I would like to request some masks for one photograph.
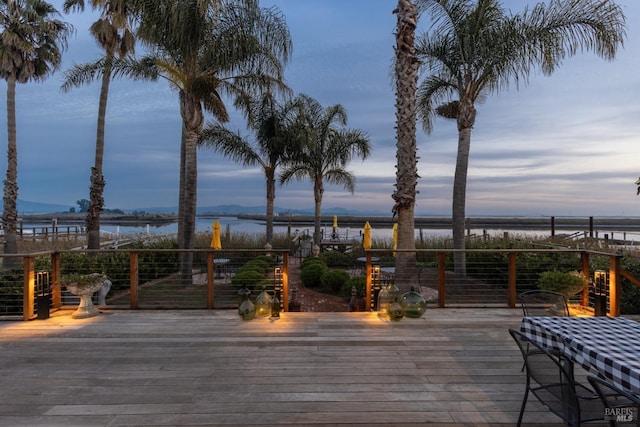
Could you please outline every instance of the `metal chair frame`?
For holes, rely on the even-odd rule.
[[[640,425],[640,420],[636,418],[640,415],[640,396],[632,394],[622,389],[605,379],[591,375],[588,375],[587,379],[601,400],[605,408],[610,409],[609,420],[609,425],[612,427],[618,425],[615,418],[618,413],[623,418],[627,415],[626,411],[622,411],[622,409],[635,409],[631,415],[632,420],[625,420],[624,425],[630,425],[630,421],[635,421],[636,425]]]
[[[547,317],[551,316],[570,317],[570,313],[567,298],[562,294],[557,292],[539,289],[522,292],[519,296],[519,299],[522,307],[523,313],[525,317],[536,316],[542,316]]]
[[[521,425],[528,398],[530,392],[544,405],[552,412],[561,418],[570,426],[579,426],[582,422],[600,420],[604,420],[604,407],[599,397],[594,391],[575,381],[573,374],[573,365],[566,360],[551,353],[543,347],[532,341],[518,331],[509,328],[509,332],[518,345],[524,359],[526,370],[526,387],[518,419],[517,426]]]

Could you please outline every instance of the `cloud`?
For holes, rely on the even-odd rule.
[[[472,133],[467,195],[467,214],[636,215],[640,212],[633,182],[640,173],[637,164],[640,151],[636,136],[640,134],[640,77],[637,72],[640,50],[637,24],[640,20],[640,2],[621,0],[628,21],[628,40],[614,62],[605,61],[588,52],[567,59],[551,77],[533,73],[527,84],[515,85],[477,105],[477,120]],[[355,160],[347,167],[357,175],[354,195],[338,187],[328,187],[322,205],[390,212],[396,172],[395,98],[390,76],[396,18],[393,3],[367,0],[271,0],[261,2],[262,7],[278,6],[285,15],[294,39],[293,59],[286,70],[286,79],[296,93],[306,93],[325,105],[342,104],[348,112],[348,127],[364,130],[370,137],[373,155],[363,163]],[[97,14],[76,13],[64,16],[76,26],[77,34],[70,40],[62,69],[44,82],[17,86],[20,199],[73,204],[77,199],[88,198],[89,170],[93,163],[99,83],[59,93],[64,71],[73,65],[98,59],[101,53],[87,31]],[[106,202],[109,208],[136,208],[177,205],[177,196],[181,126],[177,95],[165,82],[134,82],[122,78],[112,82],[108,106],[104,161]],[[450,214],[458,135],[454,122],[437,119],[432,134],[417,133],[419,175],[416,211],[420,214]],[[265,203],[264,177],[259,168],[244,168],[207,150],[199,150],[198,206],[233,203],[255,206]],[[294,208],[313,208],[312,185],[306,181],[276,188],[276,205]],[[246,131],[240,114],[232,111],[231,128]],[[517,11],[524,7],[521,1],[507,0],[503,5]],[[0,125],[0,141],[7,141],[6,126]],[[0,117],[6,117],[6,103],[0,103]],[[6,159],[0,156],[0,166],[6,169]],[[0,91],[6,92],[6,84],[0,80]]]

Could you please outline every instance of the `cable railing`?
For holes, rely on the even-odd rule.
[[[299,268],[298,258],[287,249],[199,249],[189,250],[167,249],[104,249],[56,251],[1,256],[3,269],[0,273],[0,317],[17,317],[27,320],[39,317],[40,306],[47,303],[47,309],[56,310],[75,307],[79,299],[67,291],[63,283],[64,277],[71,274],[105,273],[111,284],[105,302],[110,309],[235,309],[240,304],[238,290],[247,288],[256,294],[263,290],[279,293],[283,312],[289,311],[290,287],[301,287],[297,274],[290,279],[292,271]],[[384,284],[392,282],[418,288],[432,300],[430,304],[441,308],[456,307],[517,307],[517,294],[536,287],[541,272],[551,269],[580,272],[591,284],[596,270],[605,280],[608,315],[619,317],[623,278],[638,286],[640,282],[620,266],[621,255],[582,249],[469,249],[464,251],[466,258],[464,278],[456,274],[454,262],[455,249],[423,249],[411,250],[369,249],[347,270],[351,276],[364,276],[366,283],[362,296],[368,309],[375,309],[376,294]],[[580,294],[570,297],[573,303],[593,310],[595,302],[595,288],[590,284]],[[412,264],[399,266],[397,253],[411,252]],[[184,257],[190,258],[191,271],[183,271]]]

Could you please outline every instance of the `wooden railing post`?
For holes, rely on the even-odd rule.
[[[376,302],[372,302],[372,275],[371,256],[371,252],[366,252],[365,257],[366,255],[365,278],[365,311],[371,311],[372,307],[376,307]]]
[[[509,252],[508,255],[508,308],[516,308],[516,290],[517,262],[516,252]]]
[[[23,289],[23,320],[29,320],[35,317],[34,303],[35,299],[35,261],[34,257],[28,256],[23,258],[23,268],[24,272]]]
[[[214,273],[215,267],[214,258],[214,254],[211,250],[207,254],[207,309],[214,309],[214,297],[215,293],[214,282]]]
[[[58,252],[54,252],[51,254],[52,294],[52,307],[58,309],[62,306],[62,295],[60,282],[61,268],[61,254]]]
[[[438,267],[437,265],[438,273],[438,304],[439,308],[444,308],[446,304],[445,278],[446,268],[446,257],[444,252],[438,252]]]
[[[281,296],[282,300],[281,300],[284,312],[289,312],[288,302],[289,304],[289,291],[288,270],[288,266],[289,258],[288,251],[284,251],[283,254],[282,280],[282,291]]]
[[[131,251],[130,256],[130,303],[131,309],[136,309],[139,307],[138,294],[138,284],[139,280],[138,269],[139,256],[138,252]]]
[[[590,280],[590,257],[588,252],[582,250],[581,255],[581,261],[582,273],[585,279],[586,279],[586,283],[590,283],[589,278]],[[585,286],[582,293],[581,298],[581,305],[585,307],[589,306],[589,290],[590,292],[589,286]]]
[[[621,275],[619,274],[620,268],[620,257],[617,255],[610,255],[609,282],[609,314],[613,317],[619,317],[620,315],[621,285]]]

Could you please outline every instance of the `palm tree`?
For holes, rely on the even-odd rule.
[[[622,46],[625,36],[625,18],[621,9],[611,0],[552,0],[546,4],[541,2],[531,9],[527,8],[519,15],[503,10],[498,0],[420,0],[433,19],[434,28],[417,39],[418,57],[428,76],[420,85],[418,91],[419,115],[425,129],[429,133],[435,115],[456,120],[458,131],[458,149],[454,180],[452,212],[454,249],[464,249],[466,186],[471,133],[476,117],[476,104],[491,94],[527,78],[533,68],[539,66],[546,75],[551,74],[565,58],[583,50],[594,51],[597,55],[610,60],[614,58],[618,47]],[[457,279],[462,280],[466,274],[464,250],[455,254],[454,261]]]
[[[16,230],[17,222],[17,142],[15,98],[16,94],[16,84],[42,80],[59,68],[63,51],[66,47],[68,37],[73,29],[69,24],[57,18],[60,14],[53,6],[43,0],[0,0],[0,75],[7,83],[7,121],[8,133],[7,166],[3,197],[4,253],[15,254],[17,250]]]
[[[415,250],[415,224],[414,217],[417,181],[418,177],[417,168],[416,126],[417,110],[416,92],[418,79],[418,65],[414,43],[414,38],[418,17],[418,10],[412,0],[398,0],[398,7],[394,11],[397,17],[395,58],[394,62],[396,91],[396,140],[397,154],[396,189],[392,196],[395,202],[392,210],[394,215],[398,217],[397,236],[397,249]],[[417,280],[415,252],[396,252],[396,282],[403,291],[408,289]]]
[[[96,62],[84,65],[77,65],[65,73],[66,79],[62,86],[64,93],[72,88],[85,84],[97,78],[101,78],[101,87],[99,99],[94,166],[91,170],[90,180],[89,205],[86,218],[88,249],[100,249],[100,214],[104,206],[103,192],[105,184],[103,173],[103,160],[105,137],[105,120],[109,88],[112,76],[112,64],[116,55],[122,57],[134,51],[134,37],[131,29],[129,12],[127,0],[91,0],[91,4],[94,10],[101,9],[101,14],[99,19],[91,25],[90,32],[98,43],[104,50],[104,57]],[[84,0],[66,0],[63,6],[65,13],[74,10],[84,11],[85,5]]]
[[[298,145],[298,149],[294,159],[290,160],[283,168],[280,178],[281,185],[294,179],[299,180],[309,178],[313,184],[314,200],[314,243],[319,246],[321,242],[321,207],[324,190],[324,182],[342,186],[353,194],[355,187],[355,176],[344,168],[355,156],[365,160],[370,155],[370,148],[368,136],[364,132],[354,129],[345,129],[347,122],[347,114],[344,108],[338,104],[324,108],[314,99],[306,95],[299,95],[296,100],[299,110],[294,132]]]
[[[139,11],[139,27],[137,36],[151,51],[151,56],[140,62],[152,63],[157,75],[167,80],[178,93],[182,123],[180,158],[180,171],[178,237],[180,249],[192,249],[194,244],[197,184],[197,142],[204,125],[204,111],[209,111],[219,122],[226,122],[229,117],[223,98],[224,94],[235,98],[277,89],[283,85],[283,65],[289,58],[291,47],[291,38],[284,19],[277,8],[260,8],[257,0],[186,0],[179,2],[168,0],[137,0],[136,5]],[[181,252],[180,269],[183,283],[191,283],[193,253]]]
[[[276,180],[276,171],[287,158],[289,151],[288,125],[290,126],[292,112],[294,105],[289,102],[281,105],[272,93],[268,92],[256,99],[251,97],[245,100],[243,104],[248,128],[256,135],[254,140],[243,138],[240,133],[232,132],[219,123],[211,123],[202,131],[200,144],[220,152],[226,157],[246,166],[260,165],[264,173],[266,182],[266,241],[271,245],[273,237],[273,229]]]

